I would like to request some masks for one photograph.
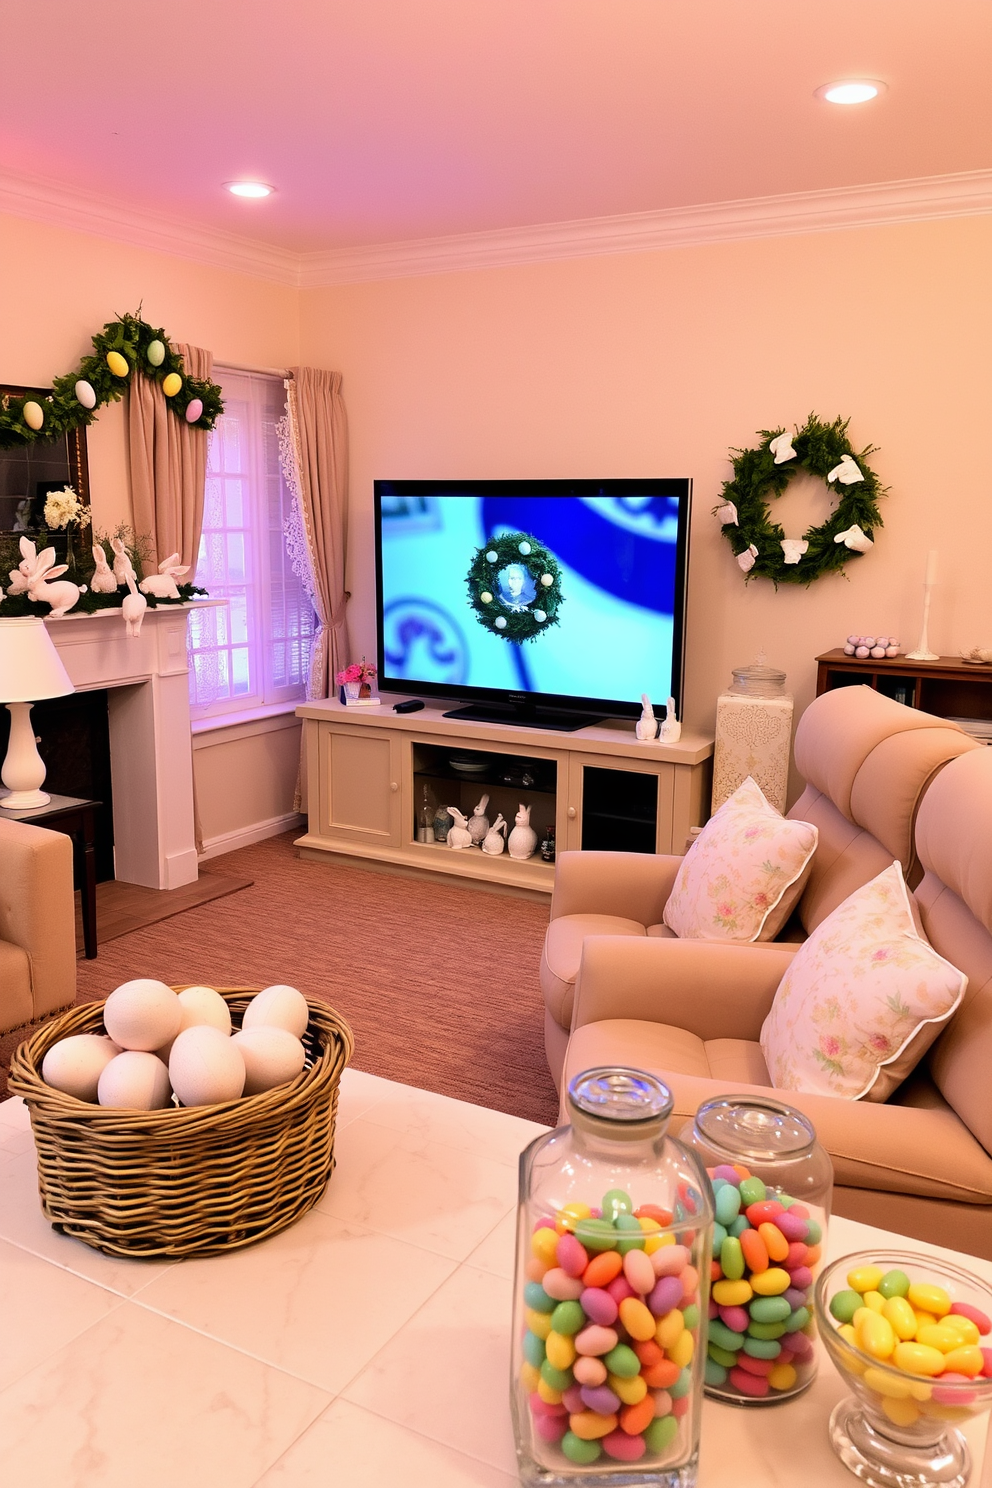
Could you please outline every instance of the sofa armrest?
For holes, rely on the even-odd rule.
[[[565,915],[592,913],[635,920],[646,926],[659,923],[682,860],[679,856],[599,851],[569,851],[560,855],[557,861],[551,911],[552,920]]]
[[[703,1039],[728,1038],[756,1041],[779,984],[799,947],[785,944],[731,944],[662,938],[591,936],[584,941],[576,986],[572,1029],[594,1022],[618,1018],[667,1024],[681,1028]]]
[[[73,887],[72,841],[68,835],[21,822],[0,820],[0,939],[23,950],[30,964],[31,1018],[37,1018],[73,1003],[76,989],[75,911]],[[3,1024],[3,1009],[0,1005],[0,1028]]]

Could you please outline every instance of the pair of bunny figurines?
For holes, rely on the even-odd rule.
[[[19,546],[22,557],[18,567],[9,571],[10,585],[7,592],[12,595],[25,594],[33,602],[47,602],[51,607],[51,618],[61,618],[75,605],[86,588],[67,580],[53,582],[67,571],[68,564],[56,564],[57,555],[53,546],[38,553],[34,542],[21,536]]]
[[[537,834],[530,825],[530,806],[521,805],[515,817],[515,825],[506,839],[507,823],[500,813],[491,826],[485,812],[490,798],[484,794],[470,819],[457,808],[450,805],[447,809],[455,821],[448,834],[448,846],[457,850],[478,845],[487,855],[498,856],[506,849],[510,857],[519,860],[532,857],[537,845]]]

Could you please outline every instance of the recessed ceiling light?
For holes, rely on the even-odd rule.
[[[225,183],[227,190],[237,196],[244,198],[258,199],[266,197],[273,193],[274,188],[268,184],[252,181],[239,180]]]
[[[816,90],[815,96],[830,103],[845,105],[853,105],[867,102],[879,95],[885,88],[885,84],[878,81],[861,79],[863,80],[847,80],[826,84]]]

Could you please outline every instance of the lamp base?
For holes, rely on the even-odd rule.
[[[48,804],[51,798],[41,788],[46,776],[46,767],[38,752],[36,739],[30,718],[32,704],[28,702],[13,702],[6,705],[10,714],[10,732],[7,754],[0,772],[0,778],[10,793],[0,801],[0,808],[10,810],[28,809]]]
[[[25,810],[39,807],[49,804],[52,796],[41,790],[33,791],[11,791],[0,800],[0,809],[13,810]]]

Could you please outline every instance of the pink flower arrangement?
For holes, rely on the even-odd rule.
[[[348,683],[369,683],[377,676],[377,669],[375,665],[367,662],[363,656],[361,663],[353,663],[340,672],[336,674],[335,679],[337,685],[342,686]]]

